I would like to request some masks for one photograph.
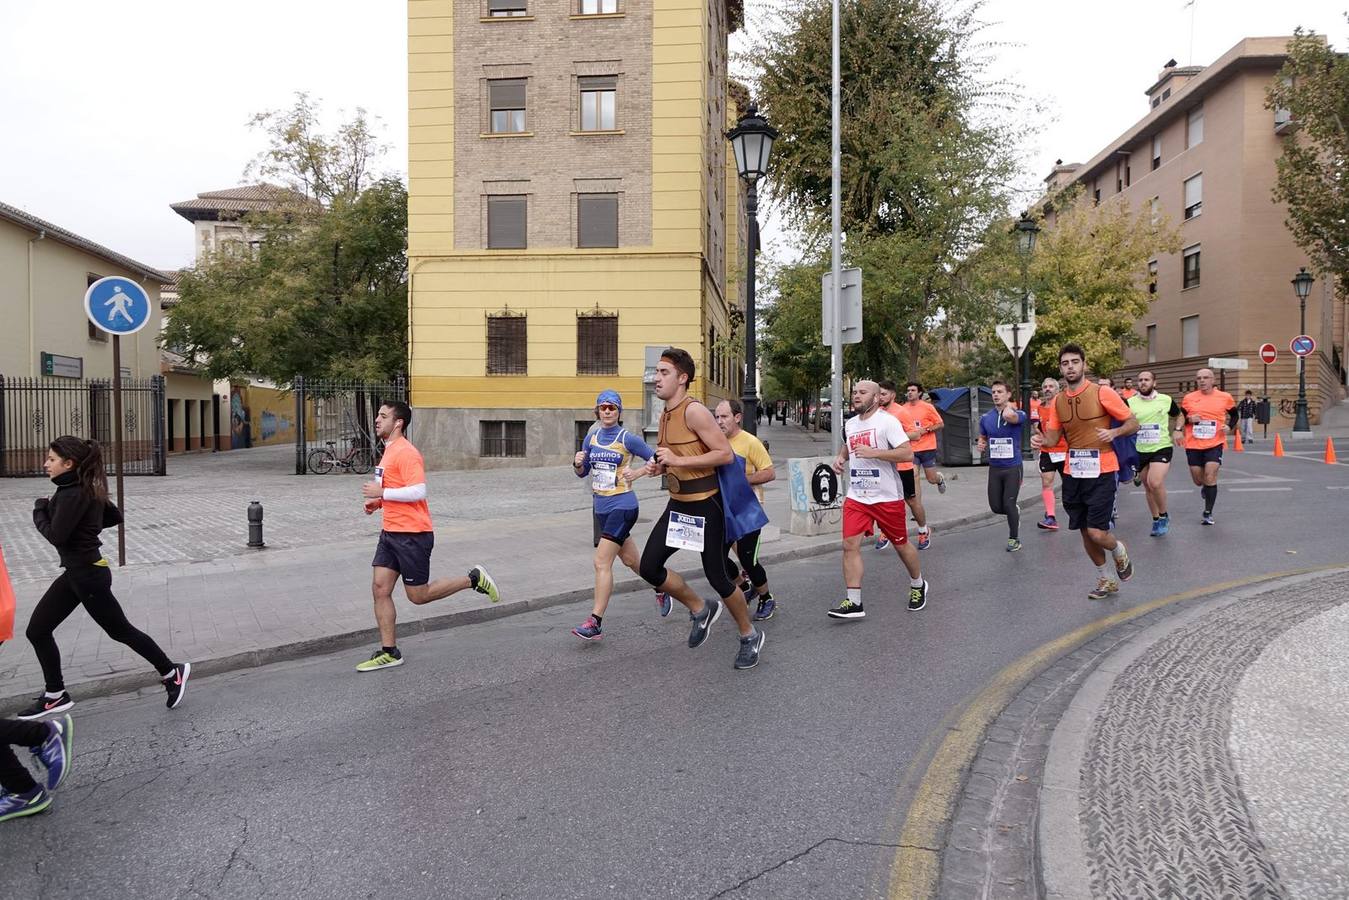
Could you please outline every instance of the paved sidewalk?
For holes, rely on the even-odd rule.
[[[270,448],[261,455],[219,454],[174,459],[171,471],[183,473],[156,479],[127,479],[129,566],[115,573],[114,588],[131,621],[159,641],[173,659],[190,660],[202,675],[321,651],[370,645],[376,640],[369,589],[370,563],[380,524],[359,512],[359,477],[286,475],[283,455]],[[475,563],[485,564],[500,584],[504,602],[494,605],[471,591],[420,608],[397,598],[400,632],[449,627],[560,603],[589,601],[593,585],[589,491],[568,467],[428,473],[432,512],[437,524],[433,576],[462,573]],[[40,669],[21,632],[30,612],[56,571],[55,555],[30,525],[31,497],[49,486],[41,479],[0,482],[0,536],[18,593],[16,641],[0,650],[0,708],[41,691]],[[68,687],[80,696],[154,685],[148,665],[126,647],[111,640],[80,610],[57,631]],[[949,489],[944,497],[929,485],[923,495],[935,535],[931,553],[940,553],[942,531],[988,521],[984,468],[948,469]],[[790,425],[762,429],[779,469],[779,480],[768,486],[766,506],[773,523],[789,522],[785,458],[829,454],[831,436]],[[838,566],[838,535],[806,537],[780,533],[772,524],[765,532],[764,560],[773,561],[822,553],[821,565]],[[637,482],[643,516],[634,534],[641,544],[665,501],[657,481]],[[244,511],[250,499],[261,499],[266,509],[266,551],[247,550]],[[1029,469],[1021,502],[1027,527],[1039,516],[1039,481]],[[705,588],[697,558],[683,553],[673,559],[677,569]],[[821,604],[832,598],[798,598],[784,585],[776,594],[788,612],[795,604]],[[616,594],[645,586],[621,565],[616,568]],[[104,532],[107,556],[115,555],[115,532]],[[615,601],[650,603],[650,594],[641,593]]]
[[[1064,658],[1027,684],[990,727],[965,783],[941,857],[941,897],[1178,898],[1263,897],[1325,899],[1349,897],[1349,756],[1349,569],[1340,569],[1268,582],[1159,609],[1107,632]]]

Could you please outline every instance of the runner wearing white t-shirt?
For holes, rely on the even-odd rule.
[[[842,474],[846,463],[849,473],[848,489],[843,508],[843,568],[847,598],[827,612],[830,617],[840,619],[859,619],[865,617],[861,595],[861,587],[864,567],[860,550],[863,534],[872,534],[873,526],[879,526],[892,543],[910,576],[909,610],[922,610],[927,600],[928,585],[921,575],[918,552],[908,540],[899,474],[894,464],[912,461],[914,452],[899,420],[878,408],[878,384],[868,379],[856,383],[852,392],[852,404],[856,415],[845,423],[846,440],[833,464],[834,472]]]

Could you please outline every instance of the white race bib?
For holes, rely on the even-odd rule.
[[[1194,438],[1204,440],[1217,438],[1217,422],[1214,420],[1199,420],[1193,424],[1192,433]]]
[[[881,468],[860,468],[854,465],[850,470],[850,479],[849,486],[851,491],[859,498],[867,498],[877,495],[880,489]]]
[[[1015,459],[1016,455],[1016,451],[1012,437],[991,437],[988,439],[990,459],[1004,460]]]
[[[1141,425],[1137,434],[1136,444],[1156,444],[1161,442],[1162,438],[1162,425],[1159,423],[1150,423]]]
[[[1068,455],[1064,452],[1051,452],[1049,455],[1051,462],[1055,464],[1063,463]]]
[[[1074,450],[1070,449],[1068,458],[1069,476],[1078,479],[1094,479],[1101,475],[1100,450]]]
[[[591,462],[592,490],[596,492],[606,492],[615,490],[617,482],[617,468],[614,464],[606,462]]]
[[[670,548],[691,550],[702,553],[704,547],[706,518],[699,516],[693,516],[670,511],[667,526],[666,546]]]
[[[374,480],[377,485],[383,487],[384,467],[380,466],[376,466],[374,470]]]

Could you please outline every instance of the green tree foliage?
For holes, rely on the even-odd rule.
[[[765,396],[769,396],[766,386],[771,383],[774,398],[810,403],[830,379],[829,350],[821,344],[820,278],[825,267],[817,263],[782,266],[770,274],[767,286],[774,300],[762,313],[763,335],[758,345],[765,375]]]
[[[263,236],[257,252],[219,252],[184,272],[179,284],[180,299],[161,338],[166,345],[184,348],[214,378],[254,374],[286,384],[296,376],[383,379],[405,369],[407,321],[407,192],[400,180],[372,175],[368,167],[383,149],[374,141],[363,110],[328,136],[318,132],[314,106],[302,94],[289,112],[263,114],[256,119],[270,137],[270,146],[254,167],[259,174],[282,181],[276,209],[248,215],[246,225]]]
[[[1267,93],[1267,108],[1290,112],[1297,129],[1284,138],[1283,152],[1278,161],[1274,200],[1287,204],[1287,223],[1296,241],[1312,258],[1316,269],[1336,279],[1341,292],[1349,291],[1349,58],[1331,48],[1323,36],[1298,29],[1288,47],[1289,58]]]

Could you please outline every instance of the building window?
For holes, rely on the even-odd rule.
[[[1156,362],[1157,358],[1157,324],[1149,324],[1146,329],[1147,362],[1151,364]]]
[[[487,0],[488,16],[493,18],[502,17],[522,17],[528,15],[527,0]]]
[[[488,81],[490,118],[489,129],[492,134],[526,132],[526,79],[496,79]]]
[[[580,95],[580,131],[599,131],[616,130],[616,90],[617,76],[604,76],[582,77],[578,79]]]
[[[614,313],[597,312],[577,314],[577,375],[618,375],[618,317]]]
[[[1150,206],[1151,224],[1155,226],[1159,224],[1161,215],[1160,201],[1160,197],[1154,197],[1150,199]]]
[[[1093,204],[1098,206],[1101,198],[1101,192],[1098,185],[1098,181],[1093,181]]]
[[[108,333],[99,328],[91,321],[87,320],[87,326],[88,340],[106,343],[108,340]],[[87,273],[87,287],[91,286],[103,276],[91,273]]]
[[[583,248],[615,248],[619,246],[618,235],[618,193],[607,193],[603,194],[577,194],[577,246]]]
[[[581,0],[580,7],[580,15],[593,15],[616,14],[618,11],[618,0]]]
[[[1151,149],[1151,165],[1153,171],[1160,167],[1162,160],[1162,143],[1161,134],[1152,136]]]
[[[487,375],[527,375],[528,344],[527,337],[527,318],[524,314],[501,313],[487,315]]]
[[[1199,315],[1185,317],[1181,318],[1182,357],[1193,357],[1199,355]]]
[[[524,457],[526,453],[525,422],[518,420],[480,420],[480,457],[517,458]]]
[[[1124,167],[1124,186],[1127,187],[1131,186],[1131,167],[1129,163],[1126,163]]]
[[[1150,294],[1157,294],[1158,263],[1155,259],[1148,262],[1148,289]]]
[[[1151,100],[1151,108],[1157,108],[1160,104],[1160,96],[1154,96]]]
[[[487,249],[525,249],[527,245],[527,195],[494,195],[487,198]]]
[[[1202,214],[1202,172],[1184,181],[1184,219],[1188,220]]]
[[[1161,96],[1162,101],[1168,99],[1171,94],[1171,90],[1168,86],[1163,92]]]
[[[1190,110],[1187,117],[1187,150],[1203,142],[1204,113],[1202,105]]]
[[[1200,285],[1200,265],[1201,249],[1199,245],[1183,250],[1184,267],[1183,290]]]

